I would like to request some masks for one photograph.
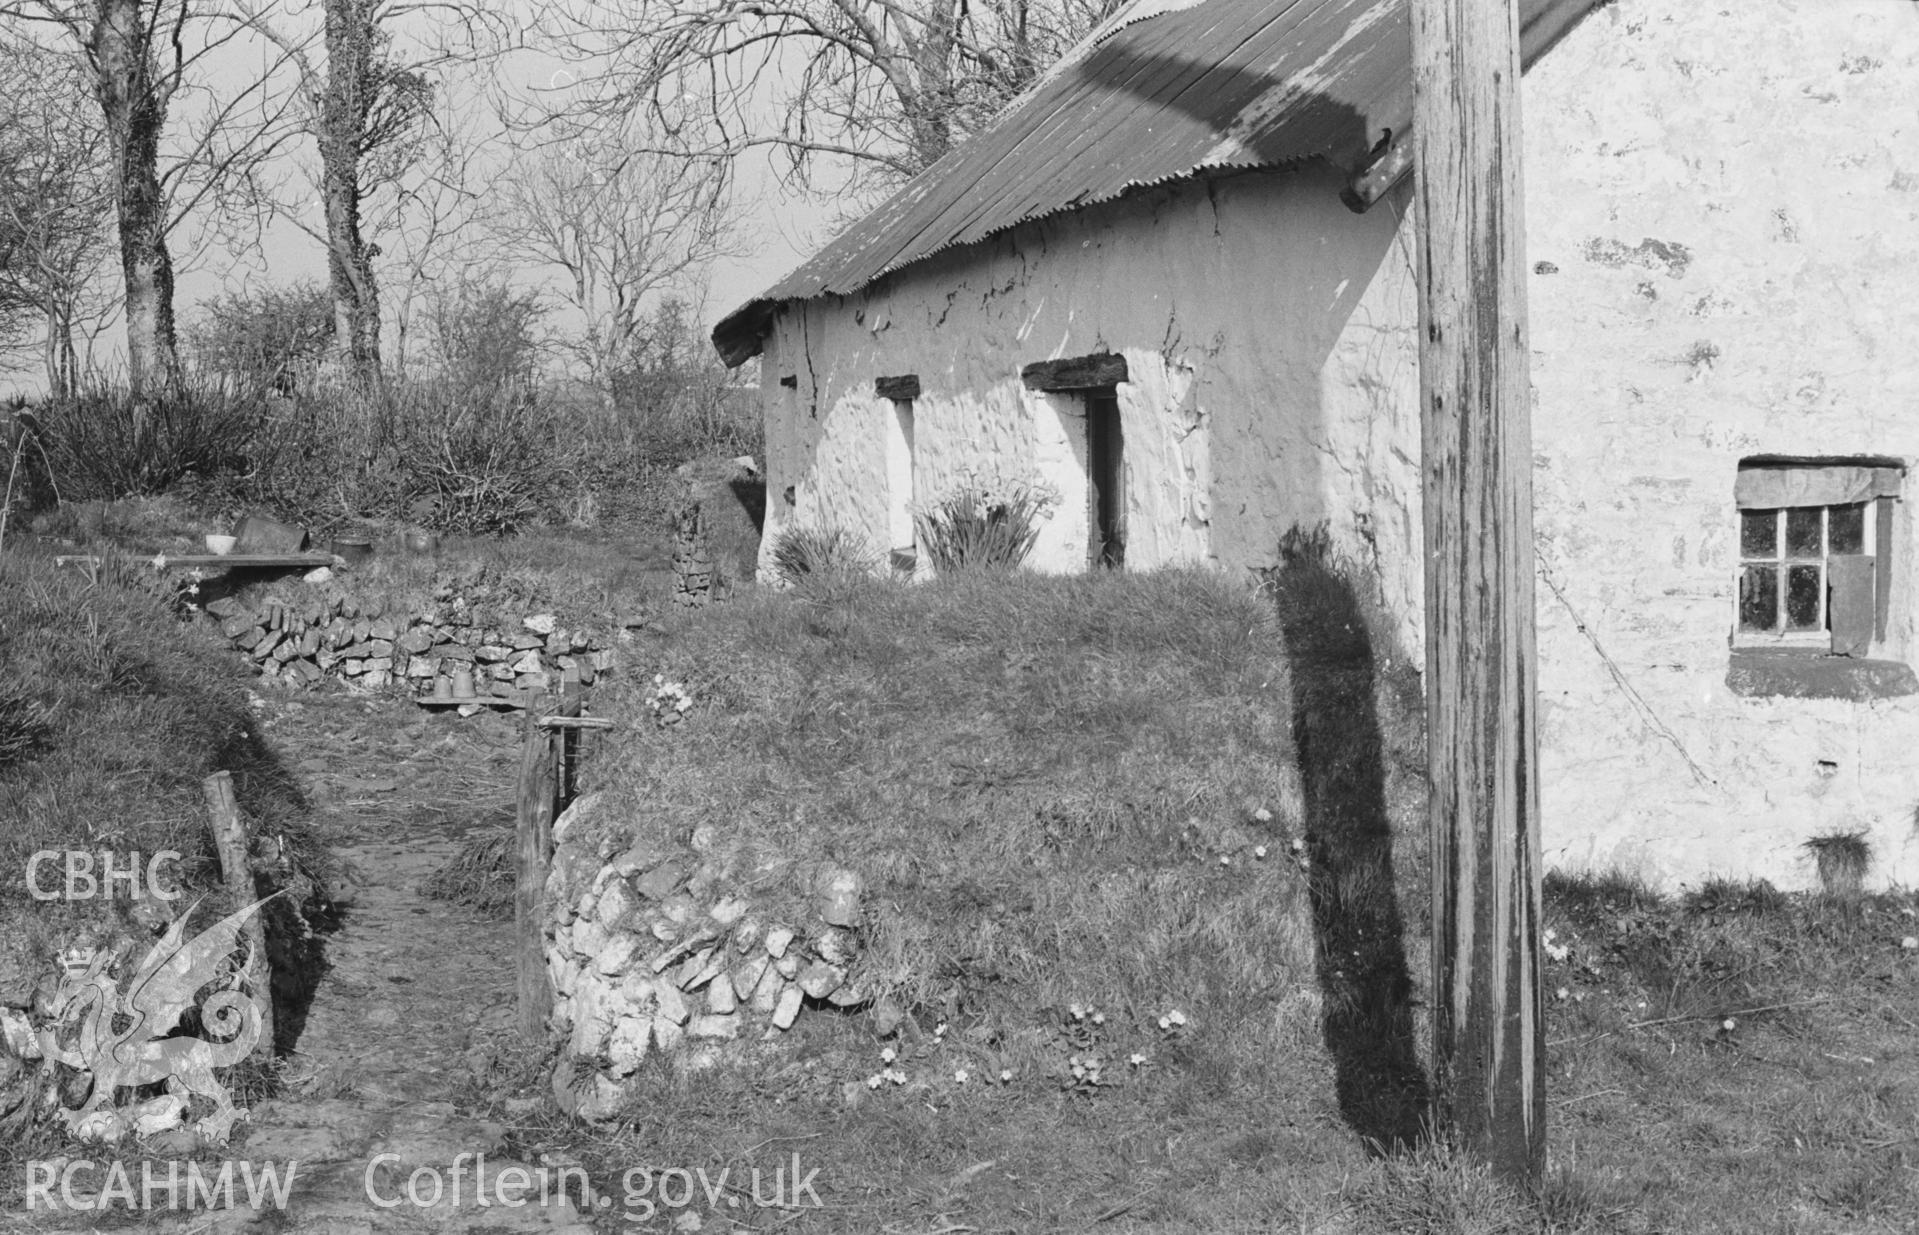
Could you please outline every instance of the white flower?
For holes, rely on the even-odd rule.
[[[1129,1056],[1129,1063],[1136,1068],[1142,1066],[1148,1062],[1148,1058],[1144,1053],[1135,1052]]]
[[[1730,1033],[1736,1030],[1737,1026],[1736,1020],[1730,1017],[1724,1020],[1721,1027],[1723,1031]]]
[[[1167,1019],[1174,1025],[1184,1026],[1187,1022],[1187,1016],[1180,1010],[1174,1009],[1167,1014]]]
[[[1222,854],[1219,858],[1219,864],[1223,866],[1231,866],[1231,861],[1229,855]]]
[[[1158,1027],[1163,1031],[1169,1030],[1172,1024],[1169,1017],[1163,1015],[1158,1020]]]
[[[1909,936],[1902,938],[1900,946],[1904,950],[1919,950],[1919,937]]]
[[[962,1068],[955,1071],[954,1075],[954,1079],[957,1084],[965,1084],[968,1080],[968,1074],[967,1070]]]
[[[882,1050],[881,1055],[882,1062],[891,1065],[897,1058],[897,1053],[892,1047],[887,1047]]]
[[[1264,807],[1259,807],[1253,814],[1253,818],[1260,823],[1270,823],[1273,817],[1270,810]]]
[[[867,1078],[866,1084],[869,1089],[876,1090],[881,1084],[883,1079],[880,1074],[875,1074]]]
[[[1267,855],[1267,848],[1263,845],[1257,845],[1254,850],[1254,856],[1258,859],[1264,859]]]
[[[1299,838],[1294,838],[1290,844],[1291,850],[1295,853],[1303,852],[1305,848],[1305,843],[1303,839]]]
[[[948,1029],[947,1024],[942,1022],[935,1026],[935,1037],[943,1037]]]
[[[1069,1005],[1069,1013],[1073,1019],[1078,1020],[1084,1019],[1086,1015],[1086,1010],[1080,1005],[1076,1003]]]
[[[1104,1025],[1105,1019],[1103,1013],[1094,1012],[1092,1016],[1092,1020],[1095,1025]]]
[[[1011,1069],[1003,1069],[1000,1074],[1000,1081],[1003,1083],[1010,1083],[1013,1079],[1013,1073]]]

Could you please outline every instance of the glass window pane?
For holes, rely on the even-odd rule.
[[[1821,518],[1824,508],[1816,507],[1788,509],[1786,524],[1786,548],[1788,557],[1809,558],[1822,556],[1821,535]]]
[[[1816,565],[1793,565],[1788,568],[1786,605],[1787,611],[1787,629],[1795,631],[1817,630],[1821,628],[1821,594],[1823,590],[1823,567]]]
[[[1863,503],[1829,508],[1828,548],[1831,554],[1861,554],[1864,548],[1865,507]]]
[[[1741,580],[1740,611],[1740,625],[1743,630],[1772,631],[1778,627],[1778,567],[1750,565],[1744,568]]]
[[[1775,510],[1746,510],[1741,512],[1741,555],[1745,558],[1777,558],[1777,524],[1779,511]]]

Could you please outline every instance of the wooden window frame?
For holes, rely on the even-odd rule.
[[[1744,550],[1745,519],[1761,512],[1745,510],[1738,511],[1740,553],[1735,586],[1734,647],[1802,647],[1812,651],[1829,650],[1832,640],[1829,606],[1831,570],[1831,512],[1855,505],[1862,508],[1861,548],[1856,555],[1873,559],[1875,599],[1889,587],[1885,572],[1888,564],[1880,561],[1878,524],[1881,503],[1875,499],[1857,503],[1808,507],[1782,507],[1769,510],[1775,521],[1773,554],[1765,557],[1748,557]],[[1745,626],[1742,612],[1748,568],[1768,565],[1776,570],[1775,624],[1769,631]],[[1794,567],[1816,566],[1819,572],[1818,600],[1819,612],[1814,626],[1803,630],[1789,627],[1788,605],[1790,569]],[[1792,510],[1818,510],[1820,519],[1819,553],[1816,557],[1792,554],[1787,543],[1787,522]]]

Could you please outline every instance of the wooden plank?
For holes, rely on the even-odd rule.
[[[549,736],[534,724],[534,710],[527,711],[518,788],[516,838],[515,949],[519,1031],[528,1044],[543,1044],[553,1000],[544,949],[544,885],[547,878],[556,785]]]
[[[1436,1111],[1441,1129],[1513,1185],[1536,1190],[1545,1164],[1544,1034],[1540,964],[1540,891],[1530,411],[1520,128],[1517,0],[1412,0],[1419,267],[1429,782],[1434,934],[1433,1019]]]
[[[248,840],[229,772],[222,769],[203,780],[203,794],[209,810],[210,823],[228,894],[235,912],[260,899],[250,860]],[[245,973],[259,1017],[260,1035],[248,1057],[257,1060],[272,1060],[275,1043],[275,1033],[271,975],[262,913],[254,913],[241,928],[249,949]]]
[[[892,400],[911,400],[919,398],[921,394],[921,384],[917,373],[897,376],[881,377],[875,379],[875,393],[877,397]]]
[[[188,554],[124,555],[129,562],[157,564],[158,568],[219,566],[238,567],[313,567],[339,565],[344,561],[332,554],[320,553],[278,554],[234,554],[225,555],[205,554]],[[84,564],[97,566],[104,560],[100,555],[56,555],[56,565]]]
[[[1073,391],[1114,386],[1128,380],[1128,369],[1123,355],[1112,353],[1100,353],[1083,356],[1030,363],[1022,367],[1021,378],[1027,388],[1040,391]]]
[[[556,729],[612,729],[613,723],[610,719],[599,717],[569,717],[562,715],[549,715],[540,718],[537,723],[543,728]]]

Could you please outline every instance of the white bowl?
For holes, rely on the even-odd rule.
[[[231,553],[237,542],[237,537],[231,535],[207,534],[204,538],[207,549],[215,555],[225,555]]]

